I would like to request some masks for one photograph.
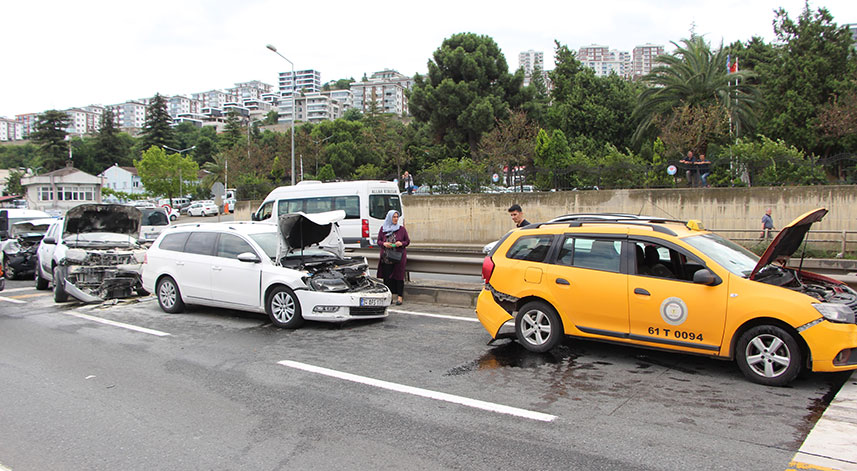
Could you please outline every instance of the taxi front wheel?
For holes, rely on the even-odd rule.
[[[528,350],[535,352],[546,352],[557,346],[564,336],[562,323],[556,311],[549,304],[539,301],[531,301],[521,307],[515,321],[515,328],[518,341]]]
[[[779,327],[768,325],[754,327],[745,332],[738,340],[736,352],[736,360],[741,371],[750,380],[757,383],[770,386],[784,386],[790,383],[800,373],[802,362],[802,353],[797,342],[791,334]]]

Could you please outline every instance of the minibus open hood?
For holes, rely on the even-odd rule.
[[[344,247],[337,223],[345,218],[345,212],[340,210],[321,213],[307,214],[300,212],[281,215],[278,220],[278,232],[280,239],[280,252],[281,257],[292,251],[315,247],[331,251],[340,257],[344,257]]]
[[[110,233],[126,235],[136,238],[139,234],[142,214],[136,207],[114,204],[82,204],[68,210],[65,217],[63,236],[67,237],[71,235],[89,233]]]
[[[771,243],[761,257],[749,277],[750,280],[755,279],[756,274],[765,266],[775,261],[782,256],[789,257],[799,248],[812,224],[821,220],[829,211],[825,208],[819,208],[808,212],[800,216],[784,227]]]

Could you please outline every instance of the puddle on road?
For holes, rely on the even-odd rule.
[[[478,359],[466,364],[452,368],[446,372],[443,376],[457,376],[467,374],[479,370],[506,368],[515,368],[532,369],[547,365],[556,365],[562,363],[572,364],[581,354],[574,352],[566,345],[561,345],[546,353],[535,353],[525,349],[518,342],[512,341],[492,348]]]

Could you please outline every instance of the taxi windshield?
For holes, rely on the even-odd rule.
[[[713,233],[709,233],[688,237],[682,240],[699,250],[723,267],[732,273],[744,277],[748,277],[752,272],[758,262],[759,257],[743,247],[725,238]]]

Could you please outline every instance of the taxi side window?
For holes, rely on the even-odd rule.
[[[634,241],[630,243],[634,246],[636,274],[646,276],[688,281],[692,281],[694,273],[703,267],[702,263],[688,254],[663,245],[647,241]]]
[[[507,258],[521,260],[540,262],[544,261],[550,248],[553,238],[551,235],[544,235],[540,236],[527,236],[519,238],[512,246],[506,254]]]
[[[621,248],[622,242],[618,240],[604,239],[580,238],[569,238],[563,245],[563,249],[569,246],[571,253],[571,266],[582,268],[587,268],[613,272],[620,272]],[[560,256],[560,261],[564,260],[564,255],[561,249]]]

